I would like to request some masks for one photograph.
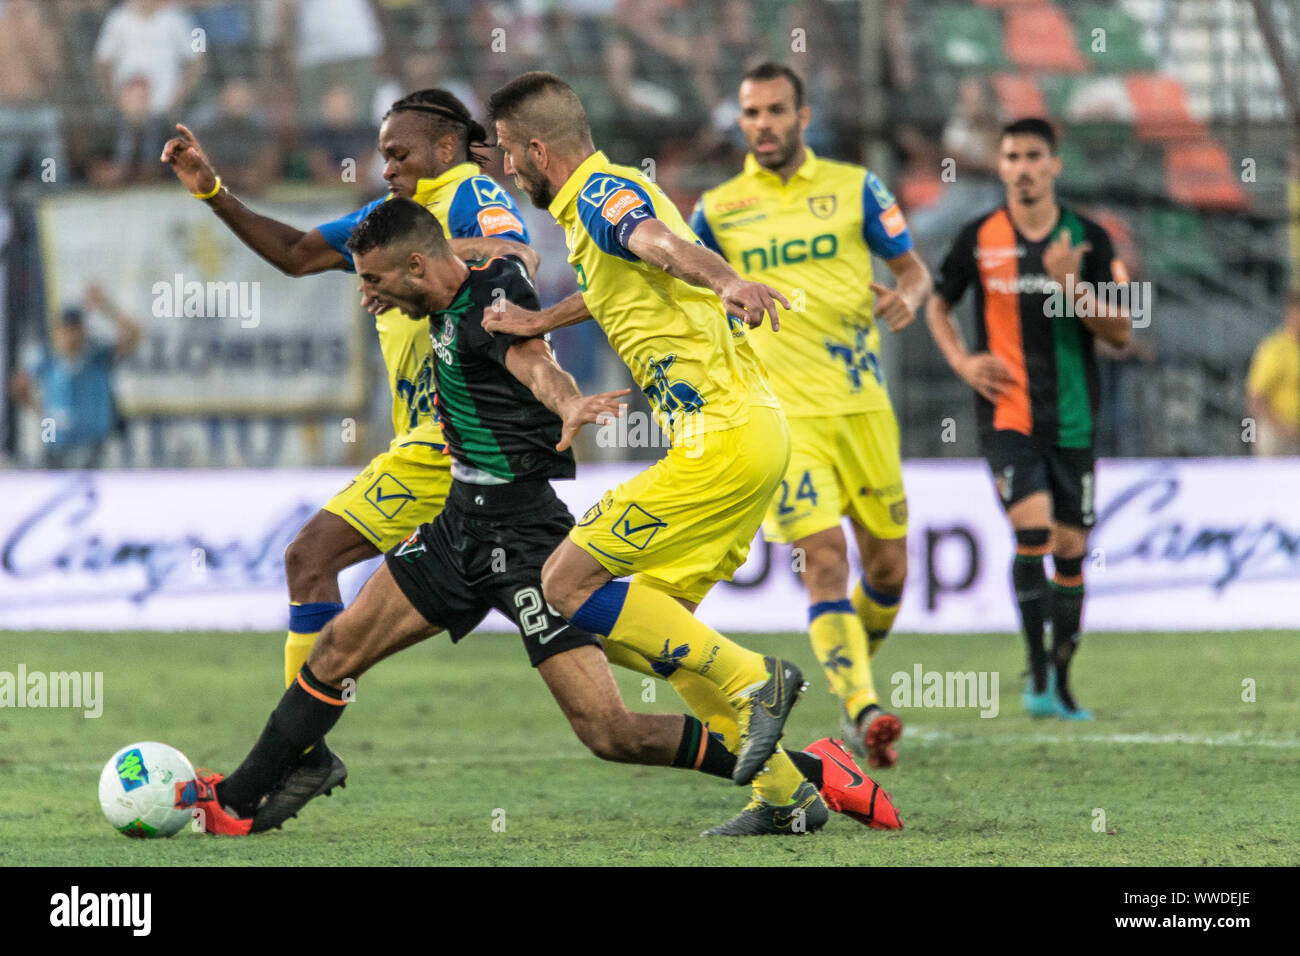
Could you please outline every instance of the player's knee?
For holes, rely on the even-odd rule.
[[[337,574],[328,567],[328,560],[322,560],[322,549],[320,544],[305,527],[287,546],[284,556],[287,582],[291,593],[300,593],[323,579]]]
[[[548,561],[543,568],[541,576],[542,593],[545,600],[559,615],[570,620],[582,605],[583,599],[560,574],[557,565]]]
[[[842,595],[846,590],[849,571],[847,555],[843,547],[831,544],[812,545],[805,549],[803,574],[805,585],[810,592],[817,593],[824,592]]]
[[[885,594],[898,594],[903,590],[908,570],[906,549],[891,549],[890,551],[871,557],[866,563],[865,574],[873,590]]]

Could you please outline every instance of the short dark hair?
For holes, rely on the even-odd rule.
[[[524,102],[536,95],[547,92],[558,92],[576,95],[570,86],[556,74],[545,71],[529,71],[516,77],[492,93],[489,99],[488,108],[490,121],[508,118],[515,113]]]
[[[346,244],[347,248],[354,256],[364,254],[378,248],[385,248],[399,243],[435,257],[450,256],[451,252],[440,223],[435,216],[420,204],[406,198],[393,198],[381,203],[356,226]]]
[[[1055,129],[1048,120],[1038,117],[1028,117],[1015,120],[1005,125],[1002,130],[1002,136],[1019,135],[1032,135],[1044,140],[1047,144],[1051,153],[1055,154],[1057,150],[1057,141]]]
[[[517,127],[520,135],[525,141],[537,139],[564,149],[589,149],[591,145],[591,129],[581,100],[571,86],[555,74],[543,71],[531,71],[518,76],[494,92],[489,99],[489,117],[491,122],[506,121]]]
[[[381,119],[386,120],[398,112],[417,112],[423,114],[429,122],[431,137],[435,140],[449,134],[457,134],[459,145],[464,149],[466,160],[476,162],[481,166],[486,162],[486,158],[474,152],[473,147],[487,145],[487,133],[483,126],[474,119],[463,102],[451,92],[443,89],[431,88],[416,91],[394,102]]]
[[[746,80],[763,81],[784,77],[790,82],[794,89],[796,110],[804,105],[804,87],[801,78],[790,67],[771,61],[765,61],[746,71],[742,78],[742,82]]]

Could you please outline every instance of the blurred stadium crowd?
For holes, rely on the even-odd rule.
[[[303,183],[337,197],[339,213],[383,192],[375,140],[380,116],[391,102],[414,88],[446,86],[481,117],[489,92],[524,69],[549,68],[572,82],[589,110],[597,144],[616,160],[645,168],[685,210],[704,189],[732,175],[743,159],[734,89],[746,65],[774,57],[803,74],[814,116],[807,140],[818,153],[871,165],[898,194],[923,257],[934,267],[959,226],[1002,200],[996,169],[999,126],[1017,115],[1049,115],[1063,133],[1061,196],[1105,225],[1134,277],[1154,286],[1154,317],[1124,353],[1108,356],[1100,453],[1123,456],[1248,454],[1242,435],[1248,376],[1253,351],[1282,321],[1300,230],[1296,125],[1251,3],[1240,0],[1115,0],[1077,4],[1044,0],[709,0],[6,0],[0,6],[0,203],[3,208],[3,367],[6,383],[0,454],[18,464],[41,464],[23,451],[21,418],[40,401],[38,377],[58,354],[63,303],[47,302],[38,221],[42,199],[68,190],[179,189],[157,154],[175,121],[193,128],[228,185],[251,203]],[[884,342],[886,366],[907,456],[973,455],[973,428],[945,443],[944,419],[969,420],[970,398],[917,324]],[[587,387],[621,384],[622,370],[593,326],[556,334],[561,359]],[[560,234],[541,217],[530,220],[543,262],[538,288],[549,303],[573,290]],[[261,455],[114,453],[109,464],[295,463],[272,438]],[[1267,0],[1285,57],[1300,63],[1300,2]],[[374,424],[370,449],[384,445],[385,405],[380,395],[359,413]],[[127,412],[111,415],[117,434],[139,425]],[[104,307],[103,330],[131,320]],[[1267,379],[1272,390],[1292,388],[1288,372]],[[256,427],[284,427],[271,406]],[[356,162],[354,182],[339,176],[347,159]],[[119,337],[115,361],[132,360]],[[96,288],[88,308],[111,298]]]

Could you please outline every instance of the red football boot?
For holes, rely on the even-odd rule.
[[[180,809],[190,809],[197,812],[196,816],[203,831],[212,834],[228,836],[248,835],[253,821],[249,818],[238,817],[219,804],[216,795],[216,784],[224,779],[225,775],[204,769],[198,769],[195,780],[176,784],[175,808]]]
[[[842,713],[842,731],[854,752],[867,757],[868,767],[875,769],[891,768],[897,763],[898,754],[892,745],[901,737],[903,730],[901,721],[897,716],[882,709],[874,703],[865,709],[856,723]]]
[[[903,820],[892,803],[889,794],[861,770],[844,747],[841,740],[826,738],[815,742],[803,750],[820,756],[823,767],[823,784],[820,792],[829,809],[847,815],[872,828],[886,830],[903,829]]]

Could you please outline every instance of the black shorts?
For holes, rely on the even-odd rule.
[[[546,480],[487,486],[453,481],[443,511],[386,554],[386,564],[406,598],[430,623],[447,629],[454,643],[472,631],[494,607],[517,625],[533,667],[558,653],[587,645],[602,646],[597,637],[572,626],[549,608],[542,595],[540,574],[543,564],[572,527],[574,519]]]
[[[1017,431],[1000,430],[981,436],[982,451],[992,471],[997,490],[1005,510],[1035,492],[1048,492],[1051,498],[1054,522],[1090,529],[1095,523],[1094,503],[1095,456],[1092,448],[1064,448],[1044,444]]]

